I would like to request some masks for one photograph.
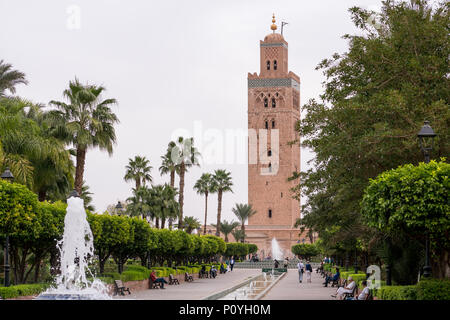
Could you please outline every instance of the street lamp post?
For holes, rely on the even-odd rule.
[[[430,157],[434,144],[434,139],[436,135],[429,123],[429,121],[425,121],[423,126],[418,134],[419,141],[420,147],[424,155],[425,163],[430,163]],[[423,269],[423,274],[424,278],[430,278],[432,273],[432,269],[430,265],[430,261],[429,257],[430,253],[430,247],[429,249],[430,243],[429,236],[427,233],[425,243],[425,265]]]
[[[123,211],[123,206],[119,200],[117,204],[115,207],[117,212],[119,216],[122,215]]]
[[[4,272],[5,276],[4,280],[4,284],[5,288],[10,286],[10,275],[9,254],[9,236],[10,235],[6,234],[5,244],[4,263]],[[13,182],[14,178],[14,177],[9,168],[5,168],[7,169],[0,175],[1,179],[11,182]]]

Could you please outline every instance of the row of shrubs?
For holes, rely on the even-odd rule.
[[[51,286],[48,283],[46,284],[24,284],[7,287],[0,287],[0,297],[3,299],[8,299],[15,298],[21,296],[29,296],[36,295],[44,291]]]
[[[450,280],[429,279],[431,280],[421,280],[418,284],[414,285],[406,286],[382,286],[380,289],[376,290],[375,294],[379,299],[384,300],[450,300]]]
[[[138,281],[148,279],[152,270],[155,270],[156,276],[159,277],[167,277],[171,274],[175,276],[187,272],[191,274],[199,273],[203,265],[205,266],[207,272],[209,272],[213,264],[203,264],[201,265],[177,266],[176,268],[164,267],[153,267],[151,270],[143,266],[137,265],[126,265],[124,271],[120,274],[116,272],[107,272],[102,274],[99,278],[103,281],[107,283],[113,283],[114,280],[131,281]],[[221,266],[218,264],[214,264],[217,269]]]

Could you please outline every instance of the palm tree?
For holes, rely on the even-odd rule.
[[[149,203],[150,193],[150,189],[146,186],[142,186],[138,189],[133,189],[133,196],[128,198],[127,199],[126,209],[126,213],[131,216],[140,216],[154,218],[149,216],[151,216]]]
[[[220,223],[220,225],[218,229],[220,232],[224,234],[225,238],[225,242],[228,242],[228,235],[233,232],[236,227],[239,226],[239,222],[234,222],[236,221],[229,222],[225,220],[224,221]],[[217,228],[217,225],[213,224],[212,225]]]
[[[162,160],[162,163],[159,169],[161,175],[170,174],[170,185],[173,189],[174,188],[175,182],[175,174],[178,173],[178,167],[172,160],[168,149],[167,153],[163,156],[161,156]]]
[[[252,206],[249,204],[236,204],[235,208],[232,208],[233,213],[235,214],[237,218],[241,223],[241,228],[243,235],[241,242],[245,242],[245,223],[247,220],[249,218],[255,214],[256,214],[256,210],[253,210]]]
[[[186,233],[191,234],[193,230],[198,229],[201,227],[201,223],[200,222],[197,218],[189,216],[186,216],[184,220],[184,225]]]
[[[85,209],[91,211],[89,212],[93,212],[95,211],[95,207],[91,204],[92,202],[92,192],[90,192],[89,187],[85,182],[83,182],[82,191],[80,195],[80,196],[83,200]]]
[[[180,208],[178,225],[181,230],[183,227],[183,216],[184,194],[184,184],[185,174],[187,171],[187,169],[195,165],[199,166],[198,158],[200,154],[194,146],[193,138],[185,139],[183,137],[179,137],[177,142],[170,141],[168,149],[168,153],[172,162],[178,167],[178,174],[180,179],[179,186],[179,206]]]
[[[129,158],[129,163],[126,167],[126,173],[124,177],[124,181],[135,181],[136,191],[141,187],[141,184],[145,185],[147,181],[148,182],[152,182],[152,177],[150,173],[152,166],[149,165],[149,161],[146,157],[137,156],[133,159]]]
[[[25,78],[25,74],[19,71],[12,69],[12,65],[4,62],[3,60],[0,60],[0,97],[5,97],[5,91],[8,90],[11,94],[15,94],[16,91],[15,86],[19,84],[28,84],[28,82]]]
[[[113,151],[113,145],[116,141],[114,125],[119,122],[117,116],[111,111],[110,106],[114,105],[118,102],[114,99],[108,99],[102,100],[101,96],[105,89],[104,87],[89,84],[83,85],[76,79],[69,82],[69,88],[63,91],[64,97],[68,99],[69,103],[54,101],[49,102],[58,109],[49,112],[56,131],[58,131],[67,143],[72,143],[76,150],[75,188],[78,193],[82,193],[82,188],[85,165],[86,153],[89,148],[96,147],[107,151],[111,156]]]
[[[204,173],[197,181],[194,186],[194,188],[197,192],[197,193],[201,195],[205,195],[205,208],[204,229],[204,234],[206,234],[207,217],[208,199],[208,194],[211,192],[212,188],[212,179],[213,179],[212,175],[208,173]]]
[[[224,170],[215,170],[213,177],[212,190],[218,194],[218,210],[217,214],[216,235],[219,236],[221,231],[219,231],[221,218],[222,202],[222,196],[224,192],[233,192],[231,188],[233,185],[231,175],[231,173]]]
[[[239,241],[243,242],[244,240],[245,235],[244,230],[238,229],[236,229],[231,232],[231,233],[235,239],[236,242],[241,242]]]
[[[19,98],[0,98],[0,170],[8,166],[14,175],[16,182],[23,184],[38,194],[40,201],[46,200],[49,196],[51,200],[65,199],[68,192],[73,186],[73,176],[74,170],[69,151],[64,149],[64,143],[57,138],[49,128],[49,124],[46,118],[46,113],[42,111],[42,106],[33,103]]]

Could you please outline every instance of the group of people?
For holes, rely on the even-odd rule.
[[[346,282],[343,286],[338,286],[335,294],[331,295],[333,297],[342,300],[345,294],[349,293],[350,294],[354,293],[356,283],[350,275]],[[354,296],[347,299],[356,300],[367,300],[370,293],[370,289],[367,285],[367,281],[365,279],[362,283],[363,288],[359,294],[356,298]],[[323,284],[326,288],[330,282],[334,282],[340,280],[340,272],[339,268],[336,268],[336,273],[333,275],[328,275],[325,277],[325,281]]]
[[[300,260],[297,265],[299,276],[299,283],[302,283],[303,279],[303,274],[307,273],[306,274],[306,281],[307,283],[311,283],[312,266],[308,260],[304,265],[302,260]]]

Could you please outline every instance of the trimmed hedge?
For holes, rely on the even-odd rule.
[[[7,287],[0,287],[0,297],[3,299],[8,299],[15,298],[21,296],[28,296],[37,295],[44,291],[51,286],[49,285],[51,284],[20,284],[22,285],[18,285]]]
[[[417,300],[450,300],[450,280],[446,279],[446,280],[431,279],[429,280],[424,280],[420,281],[417,285]]]
[[[432,280],[421,280],[417,285],[405,286],[383,286],[376,291],[376,296],[382,300],[450,300],[450,280],[430,279]]]
[[[417,290],[416,286],[384,286],[377,290],[377,297],[381,299],[382,300],[414,300],[418,299],[416,294]]]

